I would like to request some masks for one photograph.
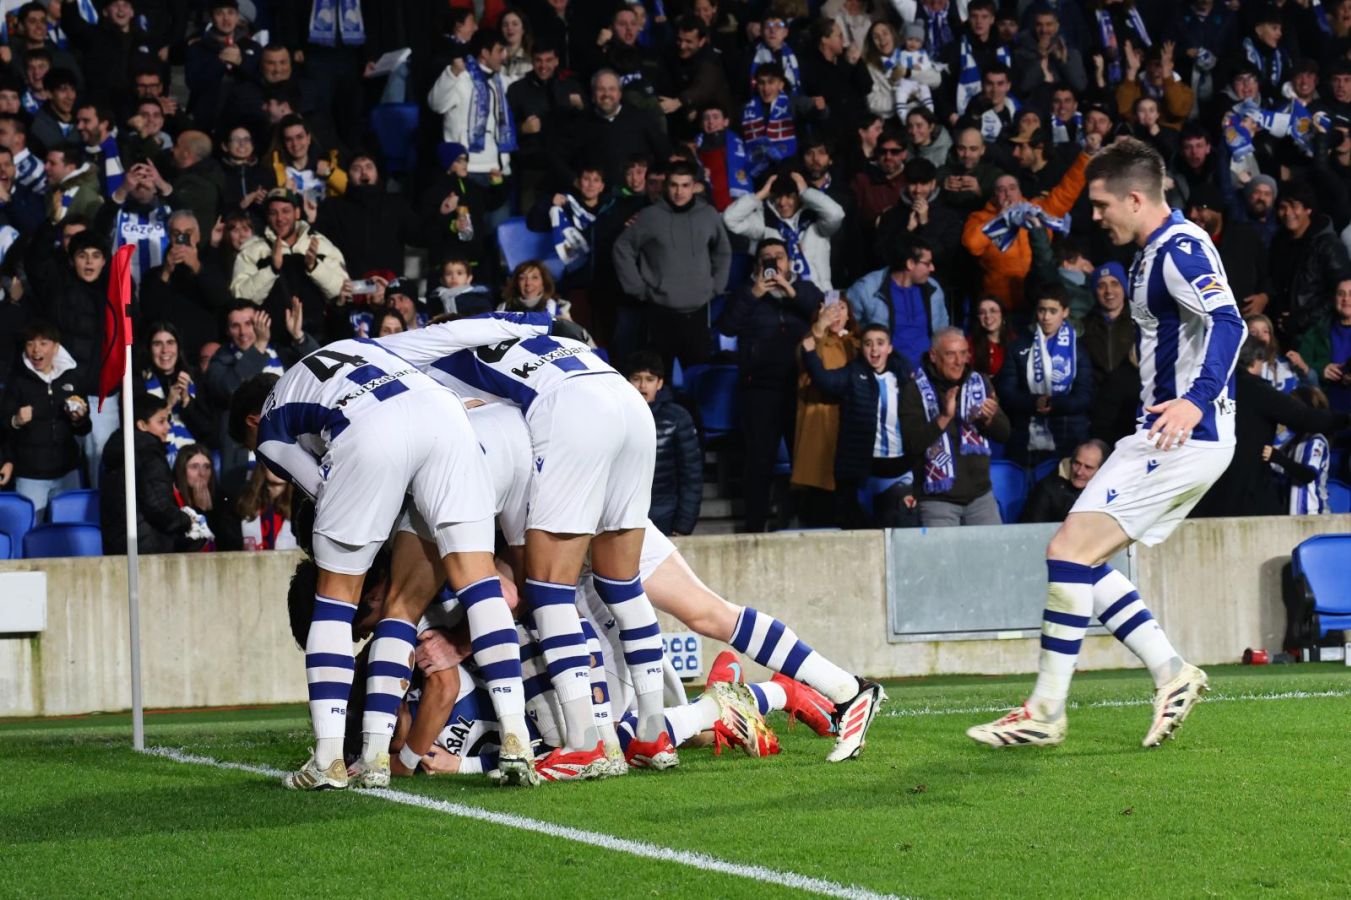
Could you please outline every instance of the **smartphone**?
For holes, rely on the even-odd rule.
[[[363,279],[352,282],[352,293],[355,295],[368,295],[373,294],[377,291],[378,285],[373,279]]]
[[[172,238],[172,243],[177,245],[190,246],[191,244],[191,235],[187,233],[175,233]]]
[[[767,267],[762,271],[761,276],[762,280],[767,281],[771,280],[778,276],[779,272],[777,268]]]

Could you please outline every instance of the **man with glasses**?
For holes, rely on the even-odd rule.
[[[851,184],[857,203],[862,227],[871,235],[881,214],[899,201],[904,184],[903,172],[906,156],[905,142],[900,133],[893,129],[887,129],[879,140],[871,163],[861,172],[855,175]]]

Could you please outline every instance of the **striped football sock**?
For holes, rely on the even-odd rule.
[[[654,610],[644,591],[637,575],[628,580],[618,581],[593,575],[596,592],[616,621],[624,658],[636,696],[639,726],[639,740],[655,740],[664,726],[663,703],[664,684],[661,634]]]
[[[529,736],[525,723],[521,665],[516,628],[509,608],[504,598],[499,577],[491,576],[466,586],[455,593],[464,611],[470,634],[472,656],[491,698],[504,736],[513,733],[529,747]]]
[[[368,657],[365,707],[362,720],[363,744],[362,759],[373,760],[381,753],[387,753],[395,728],[398,708],[410,683],[412,659],[416,643],[416,629],[412,624],[398,619],[387,618],[380,621],[375,628]]]
[[[563,712],[564,748],[568,750],[592,749],[599,739],[594,727],[590,696],[590,664],[576,606],[576,586],[537,581],[528,578],[522,594],[536,624],[538,641],[547,664],[547,670]]]
[[[836,703],[846,703],[859,692],[858,680],[801,641],[792,629],[769,614],[747,607],[741,611],[728,644],[762,665],[808,685]]]
[[[354,673],[354,658],[352,652],[352,624],[356,611],[356,605],[317,595],[306,643],[306,671],[311,719],[316,740],[315,761],[320,768],[325,768],[343,755],[347,708]]]
[[[1048,560],[1048,602],[1044,612],[1038,677],[1029,705],[1039,717],[1048,720],[1058,719],[1064,710],[1072,677],[1093,606],[1093,567],[1059,560]]]
[[[1183,661],[1128,579],[1109,565],[1104,564],[1094,569],[1093,601],[1095,614],[1106,628],[1132,652],[1136,655],[1149,670],[1156,686],[1160,687],[1176,676],[1181,669]]]

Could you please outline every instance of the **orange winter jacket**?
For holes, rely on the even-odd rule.
[[[988,295],[998,298],[1007,310],[1020,310],[1024,304],[1024,282],[1032,267],[1032,252],[1027,232],[1020,229],[1012,245],[1002,252],[981,230],[1002,211],[992,200],[983,208],[974,212],[967,218],[962,235],[962,245],[980,264],[982,271],[981,296]],[[1031,201],[1049,215],[1059,217],[1066,215],[1074,205],[1085,185],[1085,170],[1089,157],[1082,153],[1051,191]]]

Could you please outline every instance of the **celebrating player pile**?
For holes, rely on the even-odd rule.
[[[1039,675],[1030,700],[1000,719],[966,731],[973,740],[995,747],[1060,744],[1067,734],[1066,697],[1091,612],[1147,666],[1155,682],[1154,717],[1142,743],[1153,748],[1175,732],[1207,689],[1206,673],[1182,660],[1125,576],[1109,567],[1107,560],[1136,541],[1153,546],[1167,537],[1228,467],[1234,448],[1234,369],[1246,332],[1217,253],[1207,233],[1167,207],[1163,196],[1164,163],[1156,151],[1138,140],[1120,139],[1089,162],[1086,175],[1094,217],[1118,245],[1139,244],[1130,275],[1129,300],[1138,327],[1142,397],[1138,431],[1122,440],[1085,489],[1047,548],[1049,590],[1042,631]]]
[[[379,614],[367,652],[361,752],[351,771],[362,787],[388,784],[391,740],[397,729],[402,747],[398,771],[437,767],[434,747],[460,746],[492,707],[499,748],[490,766],[501,784],[525,784],[616,775],[634,766],[662,769],[678,764],[677,745],[704,730],[757,756],[778,750],[762,714],[779,707],[838,737],[831,761],[856,757],[885,694],[822,658],[773,616],[731,605],[698,582],[673,547],[647,523],[655,441],[653,420],[638,394],[583,343],[550,333],[567,325],[537,314],[496,314],[449,322],[375,341],[339,341],[309,356],[282,377],[260,376],[242,387],[231,404],[231,430],[266,463],[315,498],[313,605],[301,616],[316,747],[312,759],[286,783],[297,790],[347,786],[343,739],[355,664],[351,649],[358,600],[379,597]],[[686,713],[680,691],[669,691],[653,601],[703,634],[718,638],[790,677],[746,688],[716,682]],[[512,552],[502,565],[521,576],[521,625],[515,626],[492,558],[494,516]],[[386,582],[363,589],[364,577],[397,521]],[[419,702],[404,704],[420,625]],[[466,630],[460,654],[434,653],[437,633],[453,635]],[[607,699],[615,686],[622,720],[616,730]],[[533,759],[530,725],[549,751]],[[443,574],[451,588],[439,605],[431,603]],[[462,398],[489,406],[466,413]],[[472,718],[460,703],[476,696]],[[578,591],[589,550],[591,570]],[[458,772],[478,769],[460,758]]]

